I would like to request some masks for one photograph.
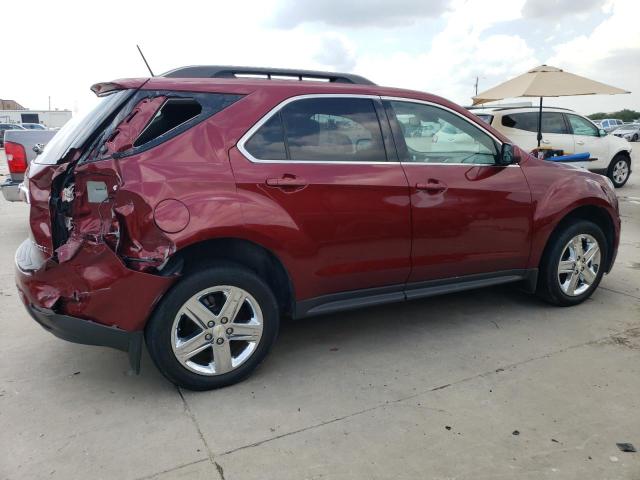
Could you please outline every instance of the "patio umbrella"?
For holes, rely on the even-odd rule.
[[[546,65],[542,65],[523,74],[496,86],[473,97],[473,105],[477,105],[506,98],[525,97],[539,97],[539,107],[538,130],[537,139],[539,148],[542,137],[541,126],[543,97],[552,97],[601,94],[614,94],[631,93],[628,91],[618,88],[564,71],[558,68]]]

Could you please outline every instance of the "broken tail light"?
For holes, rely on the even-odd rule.
[[[8,166],[10,173],[16,174],[25,172],[27,168],[27,159],[25,150],[23,146],[19,144],[12,142],[5,142],[5,152]]]

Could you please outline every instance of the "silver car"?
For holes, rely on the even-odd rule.
[[[640,138],[640,123],[634,123],[632,124],[626,124],[619,127],[612,132],[612,134],[618,137],[623,138],[631,142],[637,142]]]

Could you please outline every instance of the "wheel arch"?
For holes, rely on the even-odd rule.
[[[185,275],[214,264],[218,259],[244,266],[252,271],[262,278],[272,290],[278,302],[281,314],[290,315],[293,311],[295,300],[295,294],[293,284],[290,276],[282,261],[269,249],[252,241],[234,237],[222,237],[202,241],[190,244],[176,251],[169,259],[160,272],[164,275],[176,274]]]
[[[627,148],[621,147],[612,155],[610,160],[608,164],[607,165],[607,171],[613,164],[613,163],[617,156],[622,156],[626,157],[629,161],[629,165],[631,170],[631,150]]]
[[[607,256],[605,262],[605,272],[610,272],[614,258],[614,251],[616,235],[615,224],[608,211],[604,207],[590,204],[577,207],[565,214],[557,223],[546,239],[545,246],[541,255],[538,261],[538,265],[542,262],[552,245],[554,240],[567,225],[578,220],[585,220],[593,222],[601,228],[605,236],[607,243]]]

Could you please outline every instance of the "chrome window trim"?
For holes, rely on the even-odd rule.
[[[503,142],[490,132],[488,131],[481,125],[476,124],[458,112],[439,103],[416,99],[403,97],[385,96],[381,96],[382,101],[398,101],[422,104],[445,110],[457,116],[489,136],[497,143],[500,149],[502,148]],[[466,163],[428,162],[401,162],[402,166],[409,165],[425,165],[448,166],[473,166],[496,167],[502,168],[515,167],[520,168],[519,164],[502,165],[492,164]]]
[[[431,162],[408,162],[388,161],[370,162],[348,161],[315,161],[276,159],[259,159],[253,156],[245,147],[246,142],[274,115],[290,103],[301,100],[319,98],[361,98],[365,99],[410,102],[428,105],[445,110],[456,115],[488,135],[502,147],[502,142],[490,132],[478,125],[469,121],[469,119],[452,109],[438,103],[403,97],[384,96],[368,94],[338,94],[329,93],[325,94],[306,94],[289,97],[278,104],[261,117],[238,141],[236,145],[239,151],[252,163],[281,164],[302,164],[351,165],[419,165],[442,166],[465,166],[470,167],[477,166],[505,168],[510,167],[520,167],[519,163],[505,166],[488,164]]]
[[[385,165],[400,164],[400,162],[384,161],[369,162],[351,161],[320,161],[316,160],[310,161],[301,160],[273,159],[259,159],[253,156],[245,147],[246,142],[273,116],[289,104],[301,100],[320,98],[358,98],[376,100],[380,100],[380,95],[356,94],[304,94],[285,99],[269,111],[240,138],[236,145],[239,151],[250,161],[254,163],[271,163],[304,164],[357,165]]]

